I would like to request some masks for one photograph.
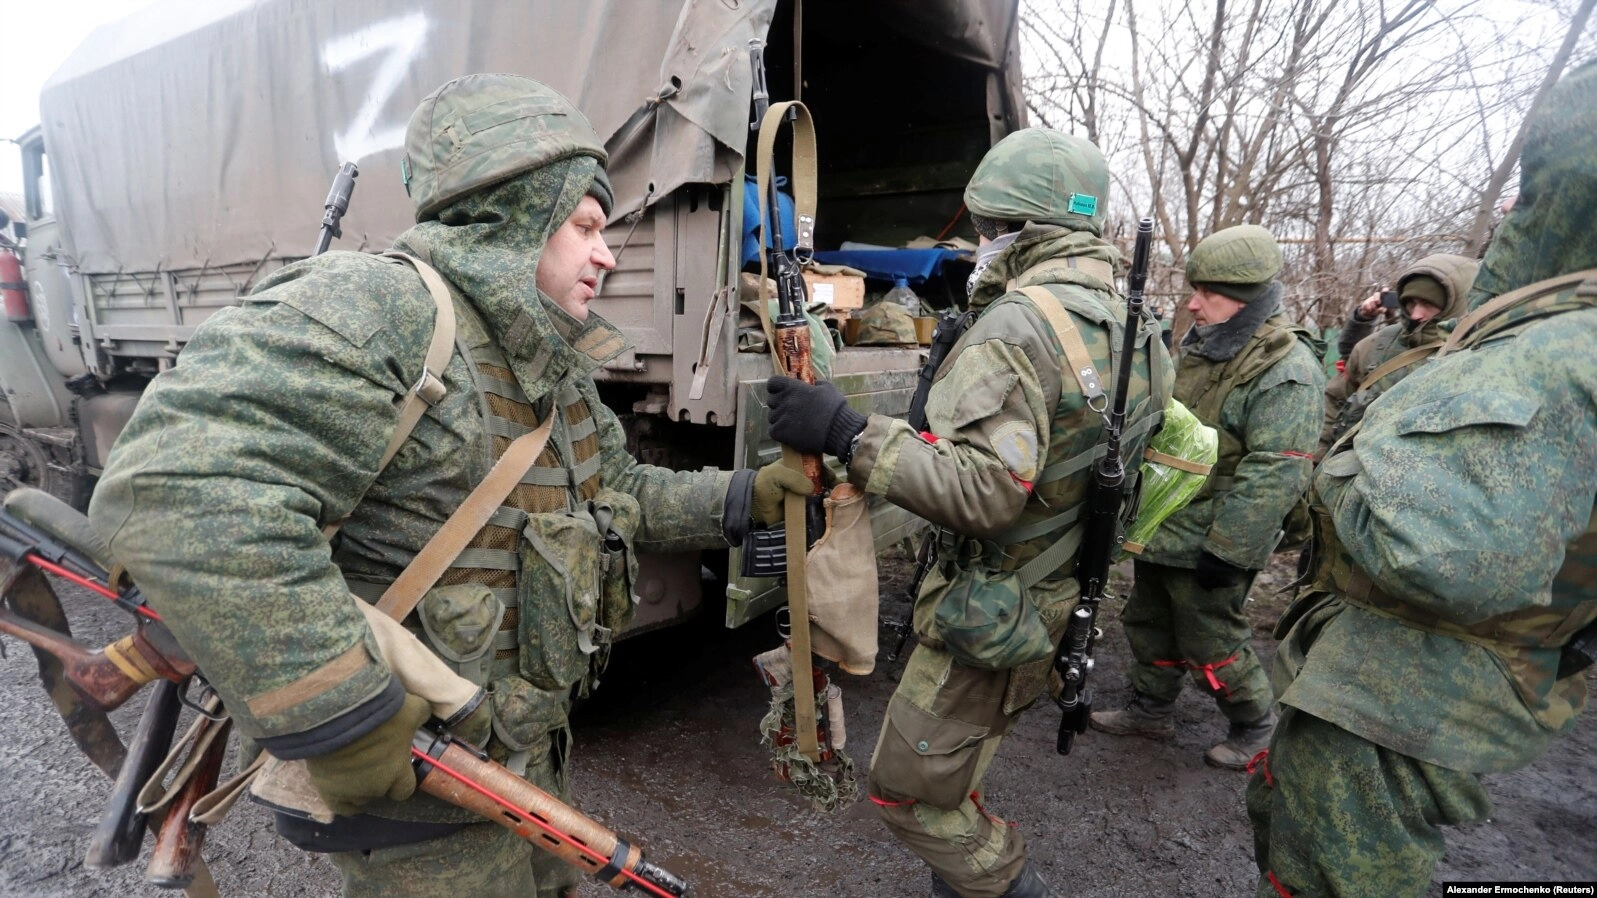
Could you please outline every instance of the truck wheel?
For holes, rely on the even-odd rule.
[[[0,423],[0,494],[8,493],[15,488],[26,486],[45,489],[48,476],[45,458],[40,448],[21,434],[9,424]]]
[[[82,511],[86,506],[92,479],[75,477],[67,473],[50,468],[45,448],[25,435],[16,425],[9,404],[0,399],[0,497],[17,488],[26,486],[48,491]]]

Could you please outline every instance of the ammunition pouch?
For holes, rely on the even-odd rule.
[[[555,691],[567,689],[580,683],[580,695],[588,694],[606,665],[615,633],[630,619],[636,602],[632,589],[637,573],[637,561],[629,546],[642,516],[635,498],[606,488],[583,507],[573,511],[529,515],[522,532],[521,573],[517,587],[520,604],[519,641],[521,675],[538,688]]]

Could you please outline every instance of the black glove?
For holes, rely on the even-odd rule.
[[[1194,573],[1195,580],[1205,589],[1213,590],[1235,586],[1243,582],[1249,573],[1247,569],[1235,566],[1204,550],[1199,556]]]
[[[851,442],[866,426],[868,418],[848,407],[845,396],[832,383],[824,381],[811,385],[790,377],[773,376],[768,381],[770,435],[774,439],[804,454],[826,453],[848,460]]]

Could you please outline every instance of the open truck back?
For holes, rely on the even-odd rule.
[[[606,141],[617,202],[608,236],[620,264],[604,281],[597,311],[621,327],[635,347],[596,372],[603,398],[621,417],[640,460],[676,468],[755,466],[779,456],[766,434],[763,385],[771,364],[764,353],[739,352],[737,313],[751,88],[748,41],[764,38],[772,100],[802,98],[813,112],[821,149],[817,245],[822,251],[849,241],[895,246],[960,220],[962,186],[989,145],[1023,124],[1014,0],[656,0],[548,0],[511,4],[487,0],[165,0],[93,34],[49,80],[41,96],[41,127],[22,138],[29,215],[24,256],[29,314],[0,324],[0,490],[24,483],[48,487],[81,505],[147,382],[173,363],[195,327],[216,309],[235,303],[267,273],[310,255],[328,183],[343,161],[362,169],[337,249],[381,251],[412,222],[398,167],[407,118],[423,96],[448,79],[474,71],[514,72],[542,80],[574,99]],[[701,565],[726,582],[728,625],[736,626],[781,602],[775,581],[738,579],[735,550],[726,557],[645,557],[636,630],[674,622],[699,608]],[[860,409],[897,415],[906,412],[923,351],[850,346],[839,352],[832,375]],[[884,504],[874,516],[877,546],[886,547],[917,526],[909,515]]]

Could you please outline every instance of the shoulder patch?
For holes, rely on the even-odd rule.
[[[1020,480],[1030,483],[1038,476],[1038,457],[1039,451],[1037,434],[1029,424],[1017,421],[1004,424],[995,430],[991,439],[991,444],[995,453],[1011,473]]]

